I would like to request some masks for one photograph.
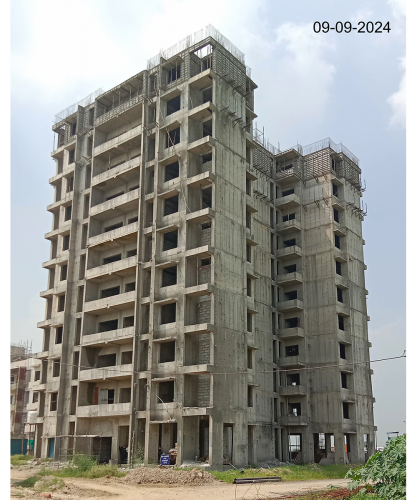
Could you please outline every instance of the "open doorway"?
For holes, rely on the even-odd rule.
[[[127,464],[128,458],[128,450],[129,430],[129,426],[118,426],[118,444],[119,448],[118,457],[118,464]]]
[[[223,427],[223,464],[233,464],[233,424],[224,424]]]

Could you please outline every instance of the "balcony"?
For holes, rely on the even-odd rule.
[[[307,390],[306,386],[298,385],[289,385],[285,386],[280,386],[279,388],[279,392],[280,396],[306,396],[307,394]]]
[[[343,389],[342,387],[341,393],[343,402],[351,403],[355,403],[355,392],[348,389]]]
[[[338,287],[342,289],[348,289],[349,287],[349,283],[348,279],[336,274],[335,278],[335,282]]]
[[[118,380],[127,379],[131,377],[133,368],[133,364],[127,364],[123,365],[119,365],[99,368],[86,369],[80,370],[79,375],[79,381],[87,381],[89,382],[107,380]]]
[[[120,403],[116,404],[103,404],[83,406],[78,406],[76,414],[77,417],[85,417],[89,418],[94,417],[108,417],[130,415],[131,403]]]
[[[348,317],[350,314],[350,309],[349,305],[340,302],[336,302],[336,310],[337,314],[341,316]]]
[[[201,364],[199,365],[195,365],[183,366],[182,371],[183,374],[192,375],[200,375],[213,373],[215,370],[215,366],[210,364]]]
[[[45,239],[52,240],[52,239],[56,239],[58,236],[69,232],[71,228],[72,221],[71,220],[63,222],[58,229],[55,229],[45,234]]]
[[[137,239],[137,235],[139,227],[139,222],[135,222],[125,226],[106,232],[93,236],[88,239],[88,247],[92,248],[91,247],[103,244],[107,246],[113,246],[113,247],[126,244],[133,241]]]
[[[184,327],[184,334],[194,334],[192,335],[199,334],[204,334],[212,332],[214,332],[215,326],[211,323],[202,323],[200,324],[196,324],[188,325]]]
[[[275,281],[281,286],[283,287],[292,285],[296,285],[302,283],[303,279],[301,274],[297,272],[290,272],[292,273],[281,274],[277,276]]]
[[[203,154],[211,152],[213,147],[215,146],[215,139],[211,136],[207,136],[193,142],[188,145],[188,151],[189,151],[195,154]]]
[[[141,155],[135,158],[114,167],[108,169],[104,172],[92,178],[92,187],[96,186],[104,182],[109,182],[116,177],[119,181],[127,182],[130,178],[133,171],[138,168],[141,164]]]
[[[132,109],[140,105],[143,101],[144,95],[140,94],[132,98],[126,102],[120,105],[98,117],[95,121],[95,127],[98,127],[106,122],[115,118],[119,118],[120,115],[122,115],[122,119],[124,123],[129,120],[129,116],[123,115],[130,109],[129,115],[133,115],[137,113],[137,110]],[[115,124],[112,128],[116,128]]]
[[[142,125],[138,125],[130,130],[102,144],[94,148],[94,156],[98,156],[103,154],[109,151],[114,148],[124,145],[129,142],[139,137],[142,133]]]
[[[346,227],[341,226],[339,223],[335,222],[333,222],[333,233],[339,236],[346,236],[347,232],[347,231]]]
[[[87,335],[82,335],[82,346],[92,346],[104,344],[108,345],[119,344],[125,344],[133,342],[134,336],[134,326],[130,327],[114,330]]]
[[[196,257],[205,258],[214,255],[214,247],[213,247],[209,245],[206,245],[191,249],[185,251],[185,257]]]
[[[308,417],[303,415],[298,416],[292,415],[287,415],[285,416],[281,416],[279,420],[280,420],[281,427],[282,426],[304,426],[308,425]]]
[[[282,260],[297,257],[301,257],[302,255],[302,251],[300,247],[295,245],[289,247],[281,248],[276,251],[276,254],[277,258]]]
[[[348,262],[348,257],[347,253],[335,247],[334,248],[335,259],[342,263],[344,263]]]
[[[299,311],[303,310],[303,301],[302,301],[298,299],[293,299],[291,300],[287,300],[282,302],[278,302],[276,305],[276,310],[282,312],[286,312]]]
[[[91,207],[90,213],[90,217],[94,217],[99,220],[105,220],[115,215],[115,213],[119,214],[119,212],[127,213],[132,211],[138,209],[139,189],[134,190],[129,192],[112,199]]]
[[[339,365],[339,370],[344,372],[353,373],[353,362],[346,359],[341,359],[341,357],[338,361]]]
[[[279,364],[280,368],[296,368],[305,366],[305,363],[304,356],[298,355],[296,356],[283,356],[279,357]]]
[[[72,202],[74,194],[74,191],[70,191],[72,192],[65,193],[60,200],[57,201],[47,206],[47,211],[52,212],[58,208],[63,204],[67,203]]]
[[[279,222],[276,228],[276,232],[282,234],[289,233],[295,231],[301,231],[301,223],[302,222],[297,219],[294,219],[283,222]]]
[[[258,180],[259,176],[257,172],[254,168],[249,162],[245,162],[246,164],[246,177],[251,180],[254,181]]]
[[[195,223],[203,223],[211,221],[211,219],[213,219],[215,215],[215,211],[211,208],[203,208],[205,209],[198,210],[187,214],[186,216],[186,220]]]
[[[214,292],[214,286],[208,283],[204,283],[199,285],[187,287],[185,289],[185,295],[190,296],[198,297],[199,296],[207,295]]]
[[[189,111],[189,118],[193,119],[195,121],[202,121],[203,119],[211,117],[213,113],[215,110],[215,108],[212,102],[207,102],[195,107]]]
[[[288,328],[280,329],[278,332],[279,338],[282,339],[288,338],[289,339],[304,338],[305,334],[304,333],[304,329],[299,327],[295,327],[293,328]]]
[[[215,180],[216,175],[208,171],[207,171],[200,174],[194,176],[187,179],[187,184],[189,187],[196,188],[202,188],[207,187],[213,184]]]
[[[62,251],[60,255],[58,257],[51,259],[48,261],[42,263],[42,267],[48,269],[48,268],[52,268],[56,265],[58,265],[67,262],[69,258],[69,250],[65,250],[67,251]]]
[[[275,207],[281,209],[294,208],[301,205],[300,197],[296,194],[294,193],[283,197],[281,197],[275,200]]]
[[[136,290],[134,291],[128,292],[96,300],[85,302],[84,307],[84,313],[93,313],[98,314],[111,311],[112,310],[122,310],[131,308],[134,306],[136,294]]]
[[[99,281],[97,282],[103,281],[109,277],[112,273],[117,273],[117,276],[126,276],[131,274],[136,267],[137,263],[137,256],[133,256],[124,259],[107,264],[92,268],[87,270],[85,274],[85,280]]]

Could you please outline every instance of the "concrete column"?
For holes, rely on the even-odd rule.
[[[216,419],[212,416],[210,416],[209,425],[209,464],[214,467],[219,467],[222,471],[223,463],[223,422]]]

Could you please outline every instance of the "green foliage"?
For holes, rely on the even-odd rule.
[[[97,460],[94,458],[84,454],[78,454],[73,456],[73,464],[77,467],[80,472],[85,472],[90,471],[93,467],[97,465]]]
[[[123,477],[128,473],[123,471],[119,471],[116,465],[99,465],[95,464],[86,470],[82,470],[78,467],[75,467],[71,462],[67,466],[60,469],[55,469],[51,470],[43,468],[38,474],[41,476],[53,476],[61,478],[75,477],[82,478],[87,478],[91,479],[103,477],[108,476],[119,477]],[[84,460],[82,463],[85,464]]]
[[[145,453],[145,449],[141,444],[137,444],[135,448],[134,449],[132,458],[133,460],[133,465],[137,465],[142,464],[144,463]]]
[[[367,462],[364,466],[349,471],[345,477],[353,479],[348,488],[354,489],[363,484],[369,486],[369,482],[373,482],[373,491],[383,500],[406,500],[406,435],[402,435],[388,441],[384,450],[376,452]],[[360,496],[356,495],[354,498],[368,498],[373,500],[375,496],[361,491]]]
[[[31,455],[22,455],[16,454],[18,455],[12,455],[11,458],[11,463],[13,466],[17,466],[26,464],[28,461],[33,459],[34,457]]]
[[[279,467],[271,469],[245,469],[243,474],[238,470],[229,470],[224,472],[214,471],[208,471],[219,480],[232,484],[235,478],[277,476],[281,477],[283,481],[296,481],[320,479],[339,479],[344,478],[348,470],[352,468],[352,465],[335,464],[335,465],[320,466],[316,464],[310,464],[306,465],[294,465],[283,467]]]
[[[40,477],[36,475],[35,475],[26,479],[15,483],[15,486],[19,486],[25,488],[33,487],[38,480],[39,482]]]

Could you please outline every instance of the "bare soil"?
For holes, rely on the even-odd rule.
[[[123,478],[101,478],[97,479],[63,478],[66,487],[50,493],[53,500],[104,500],[108,499],[115,500],[166,500],[247,500],[271,498],[277,498],[315,491],[325,490],[329,484],[345,488],[349,479],[301,481],[277,483],[257,483],[250,485],[234,485],[218,481],[208,473],[203,471],[175,471],[167,469],[136,469]],[[21,488],[13,485],[16,481],[20,481],[36,474],[40,467],[35,467],[28,470],[11,469],[11,498],[24,498],[41,499],[40,495],[31,488]]]

